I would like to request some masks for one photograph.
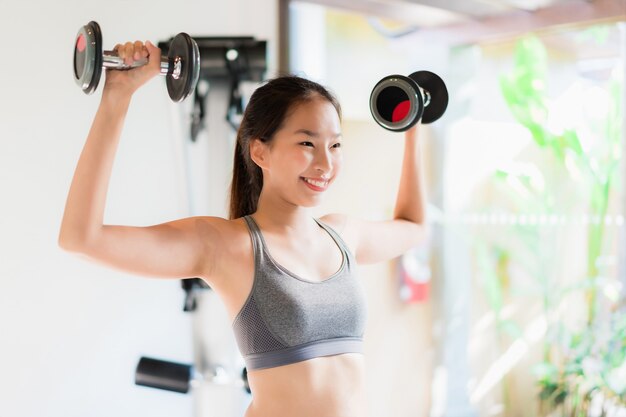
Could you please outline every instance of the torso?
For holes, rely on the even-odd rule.
[[[252,401],[244,417],[291,417],[295,415],[302,417],[366,417],[365,378],[364,356],[355,352],[337,355],[320,357],[279,367],[248,371],[248,379],[252,393]],[[221,223],[219,232],[223,239],[228,238],[229,245],[223,245],[213,259],[220,258],[219,269],[213,272],[209,283],[224,302],[231,325],[244,304],[252,288],[254,277],[254,265],[253,250],[249,232],[242,218]],[[272,257],[285,268],[310,281],[323,281],[338,271],[342,263],[342,254],[328,233],[319,227],[319,234],[309,242],[303,241],[288,243],[264,230],[262,232]],[[337,231],[354,254],[354,237],[350,230],[341,230],[342,225],[336,225],[321,219]]]

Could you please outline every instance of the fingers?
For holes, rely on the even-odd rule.
[[[134,48],[134,44],[130,42],[126,42],[123,47],[124,52],[124,56],[123,56],[125,64],[130,65],[133,63]]]
[[[149,54],[153,54],[158,52],[160,55],[160,49],[153,44],[148,40],[147,42],[146,40],[145,46]]]
[[[139,41],[135,41],[134,46],[134,52],[133,59],[136,61],[142,59],[144,59],[148,57],[148,51],[144,45],[143,42]]]
[[[119,57],[123,59],[124,63],[127,65],[132,65],[133,62],[143,59],[147,58],[149,56],[149,52],[143,42],[139,41],[133,42],[127,42],[124,44],[117,44],[114,49],[117,53]]]
[[[124,71],[114,71],[110,74],[107,70],[107,82],[110,88],[119,88],[132,94],[140,87],[152,78],[161,72],[161,50],[150,42],[135,41],[116,45],[114,49],[117,55],[125,65],[132,66],[134,62],[147,59],[147,63],[138,66],[131,69],[121,68]]]

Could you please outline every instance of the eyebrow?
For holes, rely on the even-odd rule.
[[[302,133],[308,135],[306,136],[311,136],[317,138],[320,136],[319,133],[311,131],[307,129],[298,129],[298,130],[294,132],[294,134],[298,134]],[[335,139],[336,138],[340,137],[343,135],[340,133],[336,133],[333,135]]]

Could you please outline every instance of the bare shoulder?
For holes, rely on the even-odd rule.
[[[320,220],[335,230],[346,243],[353,253],[355,252],[356,248],[358,235],[355,233],[358,229],[357,225],[358,219],[355,218],[343,213],[331,213],[320,217]]]
[[[347,224],[348,220],[349,220],[347,215],[342,213],[331,213],[323,216],[319,218],[323,223],[327,224],[333,228],[333,229],[339,233],[341,233]]]
[[[359,264],[370,264],[390,260],[401,255],[410,249],[424,242],[425,236],[425,225],[398,218],[385,220],[365,220],[343,214],[329,214],[319,219],[334,228],[347,243]]]

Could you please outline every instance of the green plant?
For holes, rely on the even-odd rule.
[[[505,195],[510,205],[540,215],[551,216],[563,209],[563,204],[586,201],[590,220],[587,233],[586,272],[574,286],[565,287],[549,268],[554,249],[554,236],[547,235],[542,225],[511,225],[509,229],[515,241],[483,240],[477,247],[480,271],[488,302],[495,314],[498,341],[505,333],[514,338],[521,334],[518,325],[501,317],[505,297],[509,295],[510,265],[519,265],[534,281],[529,293],[542,296],[543,314],[548,324],[548,334],[543,343],[543,360],[533,368],[538,382],[541,413],[545,416],[555,412],[571,416],[589,416],[593,401],[602,401],[601,411],[611,404],[626,407],[626,312],[617,308],[620,299],[599,298],[598,293],[607,284],[599,261],[606,250],[607,229],[604,221],[617,177],[620,156],[623,75],[619,74],[608,82],[608,112],[601,120],[589,121],[599,139],[592,147],[584,146],[575,128],[567,127],[557,132],[548,128],[551,105],[546,93],[548,57],[544,44],[536,36],[527,36],[516,44],[513,69],[500,78],[501,93],[514,118],[529,131],[543,158],[539,165],[525,164],[503,168],[494,174],[493,180],[497,190]],[[558,308],[565,298],[578,291],[584,291],[586,302],[585,325],[570,331],[559,319]],[[606,40],[606,28],[596,26],[582,34],[601,41]],[[571,183],[578,178],[577,186],[556,193],[560,183]],[[613,303],[613,309],[599,309],[599,299]]]
[[[575,332],[570,332],[563,325],[560,329],[560,338],[559,345],[562,356],[560,365],[547,361],[536,365],[533,370],[539,384],[543,412],[558,411],[570,416],[588,416],[591,401],[598,397],[601,403],[599,407],[604,416],[610,405],[626,406],[626,315],[624,311],[613,313],[607,322],[598,322],[594,325],[585,327]]]
[[[586,279],[591,281],[586,290],[588,314],[587,319],[589,324],[593,323],[597,309],[597,286],[593,284],[599,275],[597,261],[602,252],[603,239],[605,230],[604,220],[607,212],[611,188],[621,156],[619,150],[621,135],[621,79],[617,78],[613,79],[609,86],[611,97],[609,111],[604,122],[603,135],[605,140],[595,155],[584,150],[577,132],[569,127],[560,132],[552,132],[547,127],[549,110],[548,99],[545,91],[547,67],[547,55],[545,47],[539,38],[530,36],[520,40],[517,45],[514,57],[514,66],[511,72],[504,75],[500,80],[501,91],[510,110],[517,121],[529,130],[535,143],[541,148],[552,153],[554,160],[562,170],[571,174],[573,170],[584,175],[589,201],[589,215],[601,221],[589,223]]]

